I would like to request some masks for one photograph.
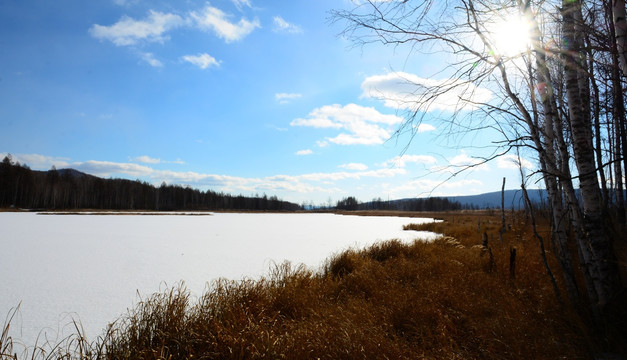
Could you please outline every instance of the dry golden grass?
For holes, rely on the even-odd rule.
[[[557,301],[540,259],[538,246],[523,218],[507,220],[512,229],[506,232],[502,244],[498,237],[500,219],[485,213],[458,214],[440,214],[445,222],[412,227],[440,232],[448,235],[432,243],[416,242],[408,244],[393,240],[375,244],[365,249],[349,249],[330,257],[319,272],[288,264],[277,265],[269,275],[257,280],[232,281],[222,280],[215,282],[203,296],[193,302],[183,285],[149,297],[113,325],[107,334],[90,346],[86,356],[77,356],[74,348],[69,347],[65,358],[148,359],[512,359],[567,359],[590,358],[593,351],[598,351],[576,316]],[[516,246],[518,253],[515,280],[509,274],[509,248]],[[494,257],[493,267],[486,251],[480,245],[485,231]],[[5,351],[7,339],[0,339],[0,351]],[[12,357],[0,355],[0,359]]]

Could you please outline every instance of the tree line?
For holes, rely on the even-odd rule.
[[[382,210],[405,211],[431,211],[435,212],[444,211],[450,211],[466,209],[470,209],[470,206],[463,206],[458,202],[443,198],[437,197],[421,198],[385,201],[380,198],[374,199],[368,202],[361,202],[354,197],[350,196],[336,202],[336,209],[349,211],[362,210]]]
[[[260,196],[248,197],[240,195],[236,196],[210,190],[204,191],[178,185],[168,185],[164,182],[158,188],[144,181],[120,179],[105,179],[90,175],[71,169],[58,170],[54,167],[48,171],[37,171],[13,161],[10,156],[6,156],[0,164],[0,208],[7,208],[11,207],[33,209],[87,209],[168,211],[179,210],[250,210],[273,211],[293,211],[301,209],[299,205],[278,199],[276,196]]]

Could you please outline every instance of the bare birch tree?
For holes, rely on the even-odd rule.
[[[608,21],[592,23],[588,6],[579,0],[548,1],[460,0],[444,2],[428,1],[356,1],[353,10],[333,12],[334,19],[346,22],[344,34],[358,46],[377,42],[392,46],[410,46],[414,52],[439,51],[450,61],[441,69],[440,74],[447,74],[450,80],[434,82],[432,86],[416,83],[416,90],[401,107],[409,111],[401,129],[412,129],[442,96],[453,94],[457,97],[457,109],[449,116],[441,118],[450,132],[479,131],[489,128],[498,130],[503,138],[497,156],[522,147],[529,149],[536,155],[550,202],[553,230],[560,264],[571,302],[580,303],[573,257],[578,257],[591,310],[597,320],[601,320],[611,304],[616,301],[622,286],[614,252],[608,202],[603,198],[598,178],[605,166],[603,153],[597,163],[600,145],[608,149],[620,168],[624,156],[622,147],[616,148],[603,143],[608,140],[598,135],[596,149],[593,141],[595,112],[598,108],[596,83],[591,82],[596,61],[588,34],[609,34],[608,23],[616,28],[615,50],[601,49],[619,59],[622,70],[624,58],[621,42],[624,38],[624,2],[612,0],[613,18]],[[494,25],[514,14],[528,23],[530,35],[528,49],[514,54],[504,53],[495,39]],[[489,100],[476,100],[475,93],[479,87],[489,88],[495,96]],[[616,138],[624,129],[624,122],[617,125]],[[622,89],[621,79],[609,79]],[[623,192],[623,184],[613,191]]]

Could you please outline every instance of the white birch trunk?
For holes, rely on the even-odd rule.
[[[627,76],[627,24],[625,4],[625,0],[612,0],[613,20],[615,29],[616,43],[618,52],[619,64],[623,75]]]
[[[580,85],[581,67],[579,63],[581,52],[575,30],[575,13],[580,11],[580,3],[576,1],[563,0],[562,4],[561,13],[563,20],[563,31],[566,47],[563,58],[567,100],[569,112],[569,120],[573,145],[574,158],[579,174],[579,182],[583,203],[583,226],[586,233],[587,243],[579,249],[584,252],[584,257],[590,259],[589,265],[589,274],[597,296],[597,303],[593,304],[597,316],[613,300],[619,289],[618,272],[612,247],[611,242],[604,230],[604,222],[602,202],[596,171],[596,165],[591,136],[591,123],[585,113],[580,91]]]

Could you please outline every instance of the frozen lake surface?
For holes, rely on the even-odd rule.
[[[402,225],[433,221],[419,218],[347,216],[328,214],[267,214],[213,213],[209,216],[69,215],[41,215],[33,213],[0,213],[0,247],[2,254],[0,265],[0,313],[2,317],[21,302],[20,311],[12,323],[10,335],[31,346],[42,329],[51,340],[72,333],[71,321],[76,318],[84,327],[89,341],[101,334],[109,322],[114,321],[138,300],[138,294],[144,297],[184,281],[193,296],[201,295],[208,283],[219,278],[238,280],[246,277],[254,279],[267,274],[271,266],[286,261],[318,269],[329,256],[350,247],[362,248],[380,240],[397,239],[411,241],[417,238],[428,240],[436,237],[433,233],[402,230]]]

